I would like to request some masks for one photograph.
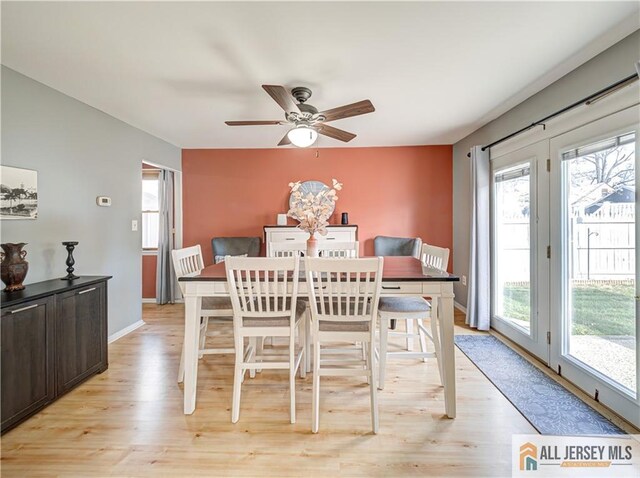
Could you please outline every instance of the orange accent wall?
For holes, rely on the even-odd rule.
[[[373,238],[378,235],[420,237],[426,242],[452,249],[453,217],[452,145],[319,149],[317,158],[315,149],[186,149],[182,153],[183,193],[183,246],[201,245],[206,265],[212,263],[211,238],[219,236],[263,236],[263,226],[276,224],[276,214],[288,212],[289,182],[298,180],[318,180],[330,185],[333,177],[344,183],[331,223],[339,224],[341,212],[349,212],[349,223],[359,225],[359,237],[362,255],[373,255]]]
[[[142,298],[156,298],[156,279],[157,257],[156,255],[142,255]]]

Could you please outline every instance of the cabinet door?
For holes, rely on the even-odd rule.
[[[1,427],[3,431],[37,410],[53,399],[55,392],[55,377],[53,363],[54,301],[52,297],[28,302],[2,310],[0,326],[1,340],[1,405],[2,423]]]
[[[107,366],[106,337],[106,282],[93,285],[57,295],[56,326],[56,358],[57,390],[58,394],[64,393],[92,374],[105,370]]]

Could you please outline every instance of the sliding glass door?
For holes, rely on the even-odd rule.
[[[638,404],[638,275],[639,271],[637,249],[639,237],[636,217],[637,203],[636,186],[639,172],[636,166],[636,154],[639,139],[638,108],[634,107],[551,139],[551,251],[552,263],[551,284],[552,314],[551,366],[563,376],[636,425],[640,425],[640,408]]]
[[[548,142],[544,141],[497,158],[492,158],[492,221],[492,255],[493,259],[492,276],[493,293],[491,326],[547,363],[549,357],[548,332],[549,328],[548,309],[548,260],[546,256],[546,249],[548,242],[548,182],[546,168],[546,161],[548,157]]]

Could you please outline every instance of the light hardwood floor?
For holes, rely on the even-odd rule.
[[[297,382],[297,424],[290,425],[287,371],[266,370],[243,385],[240,421],[234,426],[230,421],[233,356],[206,356],[199,364],[197,411],[189,417],[182,414],[182,391],[176,380],[183,329],[183,305],[157,307],[145,303],[143,316],[147,324],[109,346],[109,369],[79,387],[2,437],[2,477],[69,476],[79,477],[102,476],[417,476],[510,476],[512,435],[537,432],[460,351],[456,349],[458,416],[454,421],[444,417],[443,395],[434,361],[389,361],[385,390],[380,393],[380,434],[371,434],[368,387],[357,378],[327,378],[322,381],[320,434],[311,434],[311,376]],[[463,326],[464,317],[456,313],[456,334],[477,333]]]

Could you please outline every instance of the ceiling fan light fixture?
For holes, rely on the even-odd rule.
[[[300,125],[288,131],[287,136],[293,145],[297,146],[302,148],[310,146],[317,140],[318,134],[316,130],[312,128],[307,125]]]

